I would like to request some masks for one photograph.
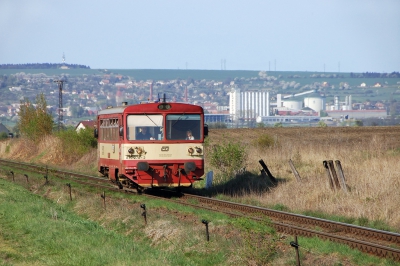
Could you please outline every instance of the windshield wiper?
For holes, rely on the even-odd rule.
[[[185,114],[184,112],[172,125],[172,128],[178,121],[182,120],[181,119]]]
[[[157,127],[159,127],[159,125],[157,125],[145,112],[144,115],[146,115],[151,122],[153,122],[153,124]]]

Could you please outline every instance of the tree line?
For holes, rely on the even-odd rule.
[[[351,71],[350,76],[352,78],[400,78],[400,74],[399,72],[385,73],[370,72],[360,73],[352,73]]]
[[[62,67],[67,67],[71,69],[90,69],[90,67],[88,66],[76,64],[53,63],[52,63],[28,63],[24,64],[0,64],[0,69],[58,69]]]

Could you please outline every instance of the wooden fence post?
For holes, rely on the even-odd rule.
[[[264,171],[266,172],[268,176],[271,180],[271,181],[275,183],[276,181],[275,177],[273,176],[266,165],[262,159],[260,159],[259,162],[263,168]]]
[[[105,191],[103,191],[103,195],[102,193],[101,197],[103,200],[103,205],[105,211],[106,209],[106,198]]]
[[[338,189],[340,189],[340,184],[336,173],[336,169],[335,171],[333,160],[329,160],[328,163],[329,168],[331,172],[333,181],[334,181],[335,187]]]
[[[328,178],[328,182],[331,189],[333,190],[334,188],[333,180],[329,169],[328,163],[325,159],[323,162],[324,168],[325,166],[327,176]]]
[[[335,162],[337,170],[338,169],[340,180],[342,184],[342,188],[347,194],[348,190],[347,192],[347,187],[344,174],[342,168],[341,164],[339,160],[336,160]]]
[[[71,188],[71,184],[69,183],[65,184],[67,185],[69,189],[70,201],[72,201],[72,197]]]
[[[297,180],[297,182],[300,182],[301,180],[301,178],[299,174],[295,168],[295,167],[291,159],[289,159],[289,164],[293,173]]]

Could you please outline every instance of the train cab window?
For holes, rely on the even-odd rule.
[[[127,140],[144,140],[155,141],[163,139],[163,115],[127,115]]]
[[[166,132],[168,140],[198,140],[202,139],[201,132],[201,118],[199,114],[171,114],[166,116]],[[188,138],[188,131],[192,132],[191,133],[192,137]]]

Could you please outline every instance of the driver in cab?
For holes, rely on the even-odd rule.
[[[154,139],[148,131],[147,127],[141,127],[140,131],[137,136],[137,140],[154,140]]]

